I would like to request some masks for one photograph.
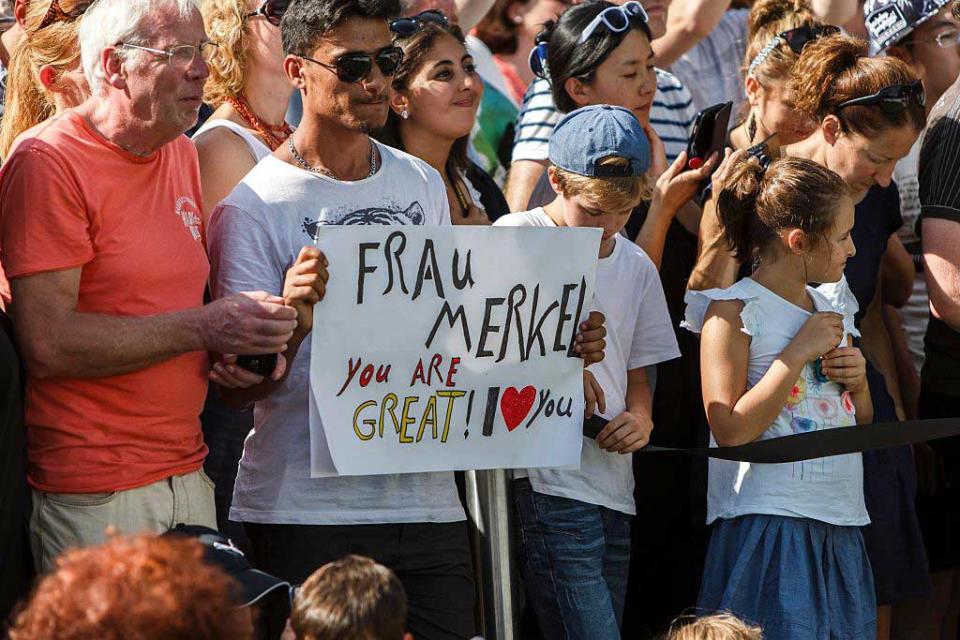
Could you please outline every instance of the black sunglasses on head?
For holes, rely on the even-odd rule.
[[[341,81],[351,83],[359,82],[365,79],[371,73],[374,63],[379,68],[383,75],[388,77],[394,75],[403,58],[403,52],[399,47],[390,46],[382,49],[372,55],[364,53],[348,53],[340,56],[331,64],[324,63],[305,55],[298,56],[335,73]]]
[[[779,34],[779,35],[795,54],[801,54],[806,45],[820,38],[840,33],[840,28],[830,25],[817,25],[813,26],[803,26],[785,31]]]
[[[901,113],[910,106],[911,101],[921,108],[925,106],[925,94],[922,81],[918,80],[909,84],[903,85],[891,85],[883,88],[875,94],[852,99],[838,105],[838,110],[851,106],[880,106],[884,113],[891,114]]]
[[[82,17],[93,1],[82,1],[76,3],[71,11],[65,11],[61,6],[58,0],[52,0],[44,16],[36,30],[39,31],[49,26],[58,22],[72,22]]]
[[[400,37],[405,38],[410,36],[417,32],[426,23],[431,23],[443,26],[447,26],[450,22],[443,12],[437,9],[430,9],[422,12],[410,17],[403,17],[392,20],[389,24],[390,31]]]
[[[289,5],[291,0],[266,0],[260,8],[253,12],[246,14],[244,18],[249,18],[258,16],[262,16],[272,25],[279,26],[282,18]]]

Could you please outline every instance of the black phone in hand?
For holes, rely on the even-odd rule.
[[[260,355],[252,355],[238,356],[235,364],[249,371],[268,378],[273,372],[276,367],[278,360],[278,354],[264,354]]]

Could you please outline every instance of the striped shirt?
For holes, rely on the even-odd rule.
[[[744,83],[741,68],[746,49],[748,9],[727,10],[712,32],[672,65],[671,70],[691,91],[697,111],[712,105],[729,101],[734,103],[733,113],[737,113],[744,98]]]
[[[657,89],[650,115],[650,123],[665,145],[668,163],[672,162],[681,152],[685,151],[690,131],[696,112],[690,92],[676,77],[657,68]],[[562,115],[554,105],[549,82],[538,78],[528,89],[524,97],[520,113],[517,120],[512,157],[512,161],[524,160],[545,161],[548,157],[549,137]]]

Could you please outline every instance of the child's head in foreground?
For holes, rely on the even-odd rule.
[[[395,574],[387,568],[367,558],[351,555],[325,565],[313,573],[298,590],[293,605],[290,622],[298,640],[412,640],[412,636],[406,632],[407,600],[402,586]]]
[[[760,627],[748,624],[730,614],[722,613],[704,617],[694,618],[687,624],[676,620],[665,640],[763,640],[763,635]]]

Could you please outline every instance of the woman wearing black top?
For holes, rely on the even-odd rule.
[[[437,10],[429,10],[412,17],[395,19],[391,24],[395,44],[403,50],[404,57],[392,80],[391,109],[386,126],[377,136],[379,140],[424,160],[440,173],[444,181],[450,206],[451,220],[454,224],[486,225],[509,211],[504,197],[490,176],[468,159],[469,136],[475,124],[483,86],[458,26],[449,24],[444,14]]]

